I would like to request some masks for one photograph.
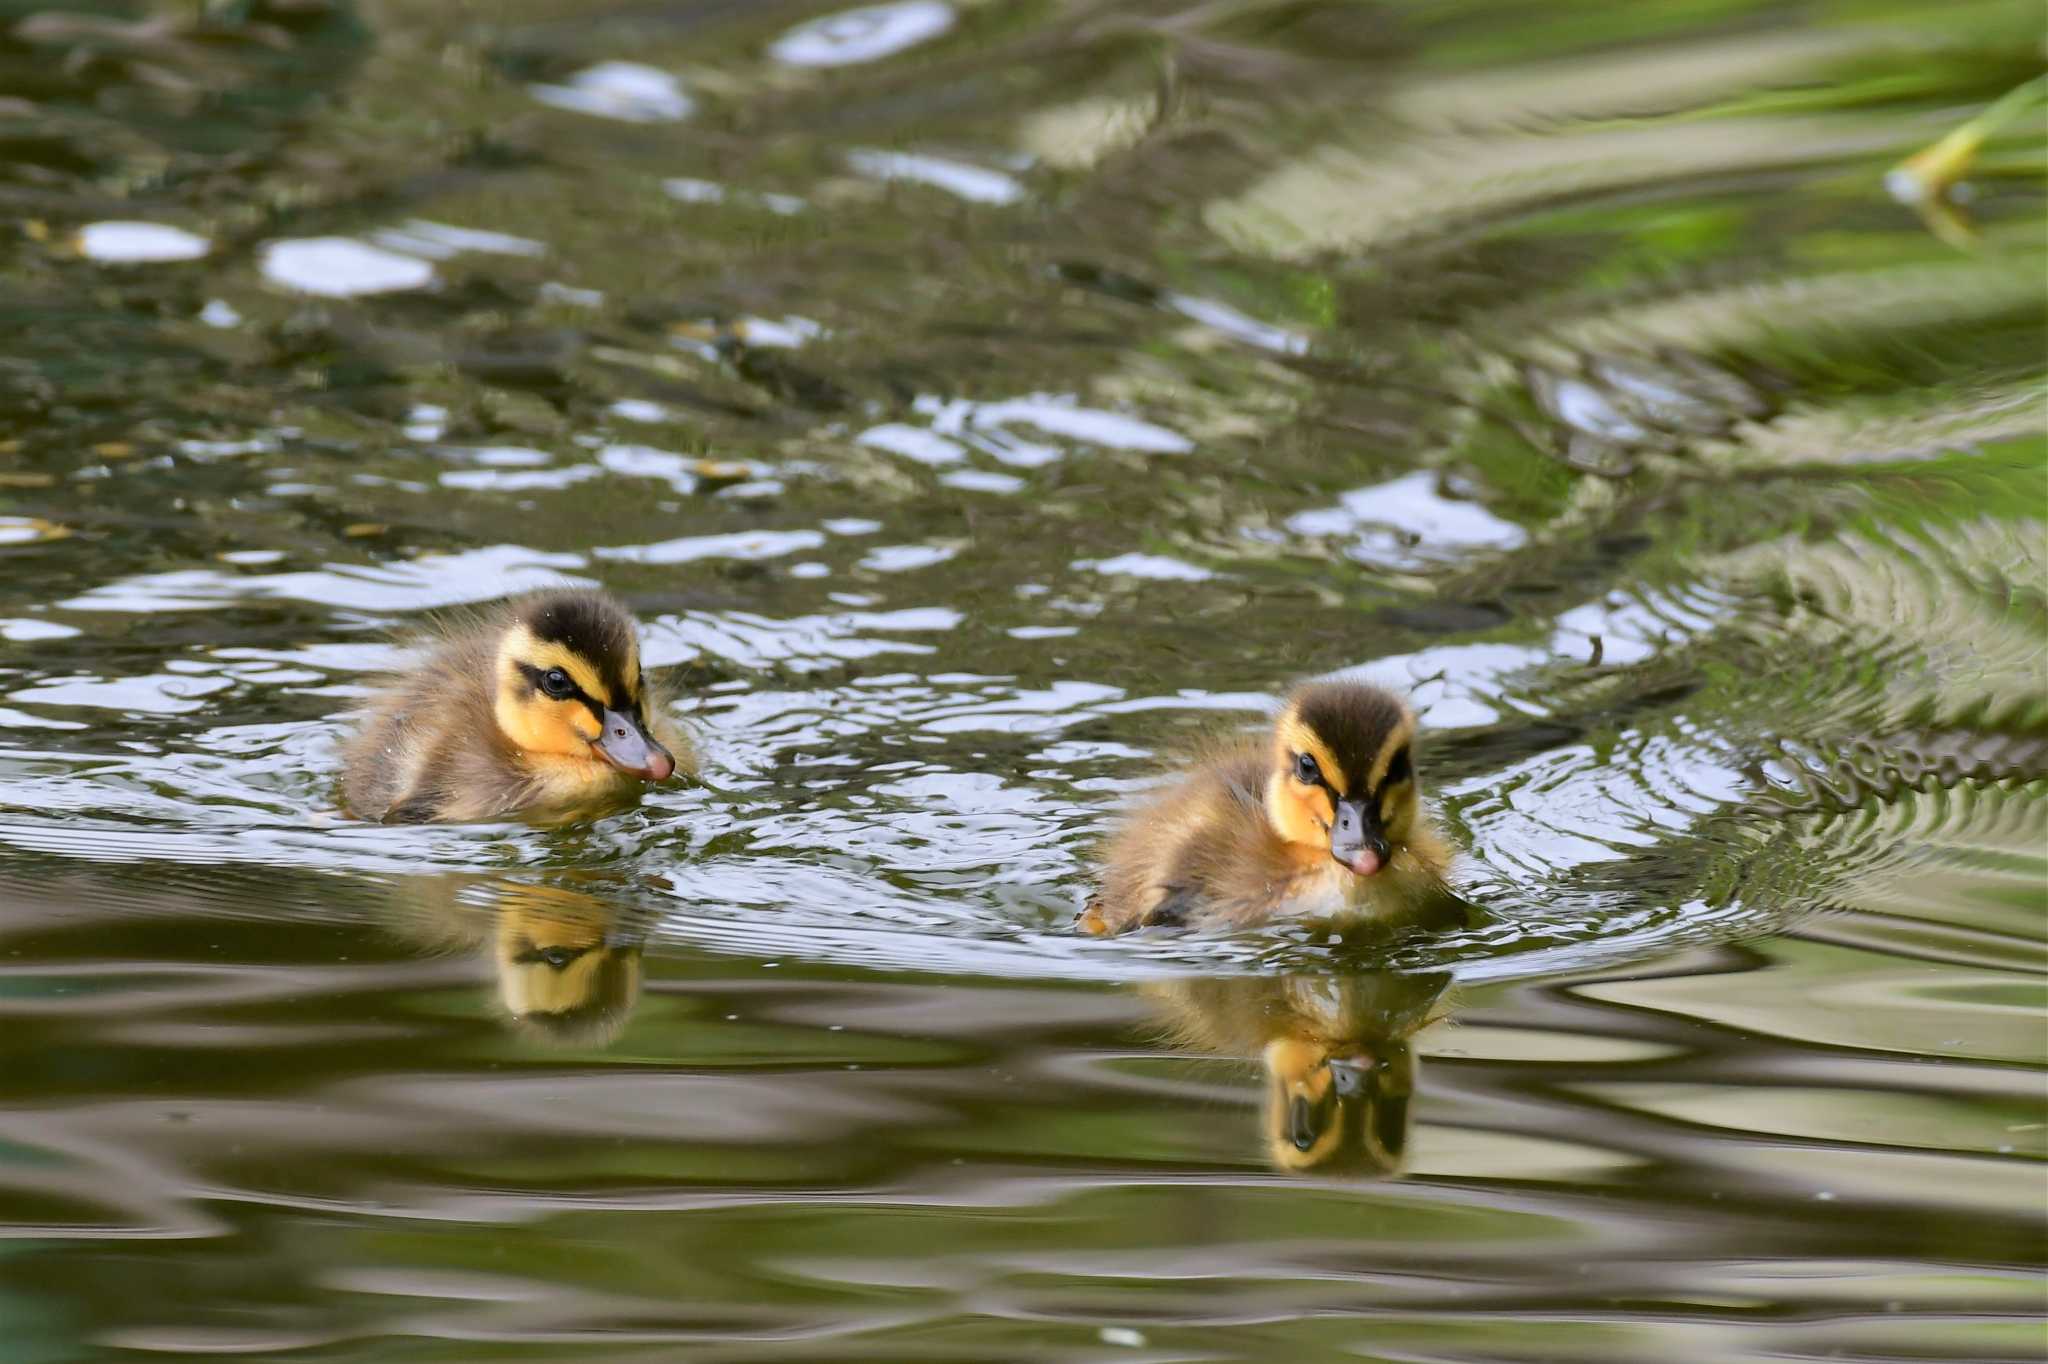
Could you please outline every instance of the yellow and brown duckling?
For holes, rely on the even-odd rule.
[[[1442,881],[1452,850],[1421,809],[1411,751],[1417,721],[1403,700],[1378,686],[1324,680],[1302,686],[1288,697],[1269,736],[1229,745],[1132,813],[1107,846],[1099,894],[1077,920],[1083,931],[1108,935],[1160,924],[1213,928],[1253,926],[1277,918],[1398,920],[1429,909],[1449,896]]]
[[[604,592],[561,588],[514,599],[440,632],[418,666],[392,677],[365,706],[361,726],[345,748],[344,790],[347,807],[357,818],[392,823],[487,820],[523,813],[576,813],[631,798],[644,784],[695,770],[689,741],[671,724],[641,667],[636,621]]]

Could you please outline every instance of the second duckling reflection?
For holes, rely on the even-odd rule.
[[[1440,1006],[1451,979],[1447,973],[1407,974],[1383,971],[1354,975],[1303,975],[1169,980],[1139,987],[1159,1011],[1175,1044],[1216,1054],[1256,1058],[1266,1073],[1260,1123],[1268,1160],[1281,1173],[1383,1177],[1398,1173],[1406,1159],[1417,1066],[1409,1038],[1422,1027],[1448,1015]]]

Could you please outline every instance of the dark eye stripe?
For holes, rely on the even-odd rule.
[[[570,693],[556,699],[567,701],[580,701],[602,725],[604,709],[601,704],[576,685],[572,676]],[[533,689],[543,695],[550,695],[542,684],[547,671],[520,661],[517,666]]]
[[[560,971],[593,950],[592,946],[569,947],[551,946],[545,948],[528,944],[511,958],[516,964],[545,964],[552,970]]]
[[[1409,747],[1405,745],[1394,754],[1379,785],[1379,791],[1385,791],[1402,782],[1412,779],[1412,765]]]

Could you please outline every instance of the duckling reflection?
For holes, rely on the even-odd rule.
[[[394,927],[411,940],[434,949],[483,953],[491,963],[503,1016],[521,1033],[555,1045],[604,1046],[617,1038],[636,1007],[641,986],[644,923],[608,901],[571,888],[490,879],[422,878],[392,907]]]
[[[1408,975],[1385,971],[1347,976],[1306,975],[1172,980],[1139,987],[1157,1005],[1176,1044],[1222,1055],[1257,1057],[1266,1073],[1261,1122],[1269,1161],[1281,1173],[1384,1177],[1397,1173],[1405,1161],[1417,1068],[1409,1038],[1416,1030],[1448,1014],[1438,1007],[1451,981],[1447,973]]]
[[[523,1030],[551,1041],[575,1045],[607,1045],[622,1031],[638,1000],[642,972],[640,935],[624,930],[616,915],[603,903],[581,893],[540,886],[509,887],[497,906],[493,950],[500,1000],[507,1014]]]

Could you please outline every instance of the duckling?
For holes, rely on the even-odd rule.
[[[1399,696],[1356,682],[1324,681],[1305,684],[1287,698],[1269,737],[1227,746],[1133,813],[1107,845],[1099,893],[1076,920],[1081,930],[1103,936],[1161,923],[1205,928],[1253,926],[1278,917],[1385,920],[1408,917],[1452,898],[1442,882],[1452,851],[1420,808],[1411,751],[1416,719]]]
[[[634,619],[611,596],[590,590],[557,589],[509,600],[470,622],[443,631],[418,667],[389,679],[364,708],[361,725],[343,752],[346,807],[358,818],[393,823],[488,820],[522,813],[576,814],[633,796],[645,784],[694,770],[694,753],[646,685]]]
[[[1347,976],[1196,978],[1149,983],[1140,988],[1161,1011],[1173,1040],[1180,1045],[1225,1055],[1258,1057],[1266,1076],[1262,1124],[1267,1159],[1279,1172],[1385,1176],[1398,1172],[1407,1154],[1410,1103],[1416,1087],[1416,1063],[1409,1036],[1446,1015],[1437,1008],[1450,983],[1449,974],[1407,974],[1379,971]]]

